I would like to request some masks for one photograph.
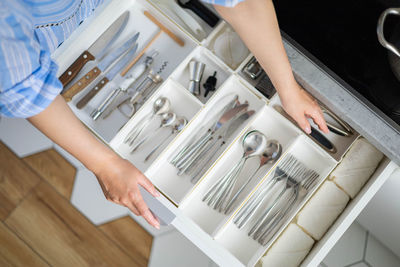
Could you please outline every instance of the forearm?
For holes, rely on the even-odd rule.
[[[220,6],[214,6],[222,17],[232,26],[252,52],[269,76],[279,94],[285,93],[284,91],[293,89],[295,81],[293,75],[282,41],[277,21],[273,4],[271,0],[247,0],[237,5],[233,8],[229,8]]]
[[[82,124],[73,113],[61,96],[58,96],[44,111],[28,119],[31,123],[48,137],[66,150],[79,160],[89,169],[95,173],[100,171],[98,168],[117,156],[109,148],[95,138]]]

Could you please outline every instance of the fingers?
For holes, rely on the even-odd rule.
[[[138,183],[142,186],[150,193],[155,197],[159,197],[160,195],[160,194],[155,188],[148,178],[146,178],[143,174],[142,176],[139,180]]]
[[[302,129],[308,134],[312,133],[311,132],[311,128],[310,124],[304,115],[304,114],[301,115],[296,117],[295,119],[298,124],[301,128]]]
[[[129,193],[129,196],[131,200],[133,205],[138,211],[140,216],[142,216],[149,224],[158,229],[160,228],[160,224],[158,220],[149,209],[143,199],[138,189],[134,192]]]
[[[306,115],[313,119],[313,120],[318,126],[321,131],[325,133],[329,133],[329,130],[326,124],[326,122],[321,110],[319,106],[316,106],[312,111],[308,112],[307,113]]]

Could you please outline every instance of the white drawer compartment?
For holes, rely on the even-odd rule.
[[[247,236],[248,229],[238,229],[233,222],[234,217],[264,183],[268,181],[279,163],[290,153],[295,156],[307,166],[320,174],[319,185],[341,158],[334,158],[315,144],[290,122],[272,108],[261,94],[247,85],[237,73],[241,69],[240,62],[230,67],[214,54],[212,50],[219,35],[227,31],[229,26],[222,22],[214,30],[206,28],[207,39],[200,43],[201,38],[194,39],[188,35],[188,31],[159,12],[157,7],[145,0],[116,0],[110,2],[97,17],[87,20],[57,52],[55,56],[60,66],[60,73],[94,41],[110,23],[126,10],[130,11],[130,19],[126,28],[113,46],[117,46],[137,32],[141,32],[139,40],[139,52],[158,31],[157,27],[142,14],[146,9],[185,42],[185,47],[180,47],[165,34],[160,36],[149,51],[156,50],[160,53],[154,65],[156,72],[165,60],[169,62],[161,74],[165,81],[130,120],[115,111],[108,119],[93,121],[90,116],[91,110],[101,103],[105,96],[119,84],[110,83],[91,101],[85,109],[79,110],[74,105],[90,87],[74,98],[70,105],[75,114],[96,134],[109,144],[118,153],[129,160],[145,173],[163,195],[156,199],[144,192],[144,197],[154,213],[173,225],[220,266],[255,266],[260,257],[264,254],[307,199],[308,195],[292,210],[290,214],[276,230],[274,236],[268,244],[261,245]],[[242,156],[241,137],[245,132],[254,129],[261,131],[269,139],[277,139],[283,147],[281,159],[277,162],[265,167],[238,200],[234,209],[229,213],[224,215],[209,208],[202,200],[204,193]],[[248,102],[248,110],[254,110],[252,117],[239,126],[221,148],[215,152],[214,158],[201,176],[193,182],[188,175],[178,175],[177,169],[170,163],[171,157],[188,143],[197,135],[208,129],[212,120],[224,105],[237,95],[240,103]],[[164,130],[150,142],[140,147],[139,153],[131,153],[132,148],[124,142],[125,138],[147,114],[151,114],[154,101],[160,97],[167,97],[171,102],[171,110],[179,116],[185,116],[189,123],[182,131],[168,139],[150,161],[143,161],[146,156],[169,132]],[[358,195],[349,204],[339,218],[325,235],[315,246],[303,263],[304,266],[316,266],[322,259],[397,166],[385,158],[373,176]],[[188,63],[193,59],[204,62],[207,66],[202,81],[217,70],[217,90],[208,97],[198,99],[187,90],[189,79]],[[244,173],[249,173],[257,167],[258,161],[254,160],[245,167]],[[80,77],[98,63],[93,61],[82,70]],[[346,140],[342,153],[344,153],[353,141]],[[152,123],[153,131],[158,126],[159,120]],[[243,184],[246,177],[242,176],[237,186]]]

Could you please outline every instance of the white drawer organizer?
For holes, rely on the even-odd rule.
[[[94,121],[89,117],[90,113],[116,85],[117,81],[109,83],[83,110],[76,109],[75,105],[83,93],[77,95],[71,102],[70,106],[78,117],[100,138],[111,146],[116,152],[136,165],[154,184],[163,195],[156,200],[143,191],[144,197],[155,214],[166,223],[170,223],[220,266],[255,266],[274,241],[294,217],[313,192],[309,193],[292,213],[270,242],[263,246],[247,236],[246,232],[237,228],[233,223],[232,218],[263,182],[267,181],[276,167],[289,153],[301,160],[304,165],[320,173],[319,185],[325,180],[355,139],[333,139],[334,144],[340,148],[337,155],[331,155],[315,143],[293,124],[272,107],[273,103],[279,103],[276,94],[271,102],[237,74],[251,57],[250,54],[237,69],[232,69],[213,53],[211,46],[218,34],[230,27],[222,21],[214,30],[194,16],[205,30],[209,37],[199,41],[183,27],[173,22],[174,17],[170,10],[162,10],[151,2],[143,0],[115,0],[103,5],[96,13],[96,16],[85,21],[79,28],[56,52],[54,56],[60,67],[60,73],[66,69],[116,18],[126,10],[130,10],[130,20],[126,28],[114,45],[116,46],[136,32],[140,32],[139,51],[157,31],[157,27],[142,14],[146,9],[185,42],[185,47],[180,47],[164,34],[151,47],[160,53],[153,65],[156,71],[165,61],[169,61],[161,75],[165,80],[157,90],[129,121],[118,112],[114,112],[105,120],[101,119]],[[192,183],[186,175],[178,176],[177,171],[169,162],[170,157],[196,133],[204,121],[229,97],[237,94],[241,102],[245,100],[249,101],[249,108],[256,112],[234,135],[211,167],[196,183]],[[283,152],[279,161],[264,169],[264,175],[257,180],[236,209],[229,214],[223,215],[213,210],[203,203],[201,199],[207,189],[242,156],[241,143],[243,134],[255,128],[270,138],[278,140],[282,144]],[[170,99],[174,112],[187,118],[189,122],[185,129],[174,138],[154,160],[144,163],[143,158],[153,147],[149,145],[143,147],[142,153],[131,154],[127,145],[123,142],[126,136],[142,117],[151,111],[154,100],[162,95]],[[317,266],[339,238],[397,166],[385,157],[373,176],[348,206],[321,240],[315,244],[311,252],[303,262],[303,266]],[[188,66],[191,59],[196,59],[206,64],[203,81],[216,70],[218,79],[217,89],[209,99],[198,99],[186,89],[189,81]],[[80,73],[85,73],[94,63],[87,65]]]

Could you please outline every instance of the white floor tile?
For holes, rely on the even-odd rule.
[[[367,246],[366,256],[366,260],[371,266],[382,267],[399,267],[400,265],[400,259],[392,252],[388,249],[378,240],[373,236],[369,235]]]
[[[210,266],[210,259],[181,234],[177,231],[173,231],[173,232],[159,236],[154,239],[149,263],[148,267],[206,267]]]
[[[342,267],[356,262],[361,260],[363,256],[363,251],[365,242],[366,232],[358,223],[353,223],[331,250],[323,262],[330,267]]]
[[[367,263],[362,262],[358,263],[350,266],[353,267],[370,267],[366,264]]]
[[[128,214],[128,209],[119,205],[113,203],[105,199],[102,189],[98,183],[96,178],[93,173],[88,170],[83,168],[78,170],[77,173],[71,198],[71,203],[93,223],[96,225],[102,224],[120,217],[124,216]]]
[[[21,157],[25,157],[39,152],[51,148],[54,143],[44,135],[38,130],[30,124],[27,120],[23,119],[15,118],[6,118],[2,117],[0,121],[0,140],[8,146],[17,156]]]

